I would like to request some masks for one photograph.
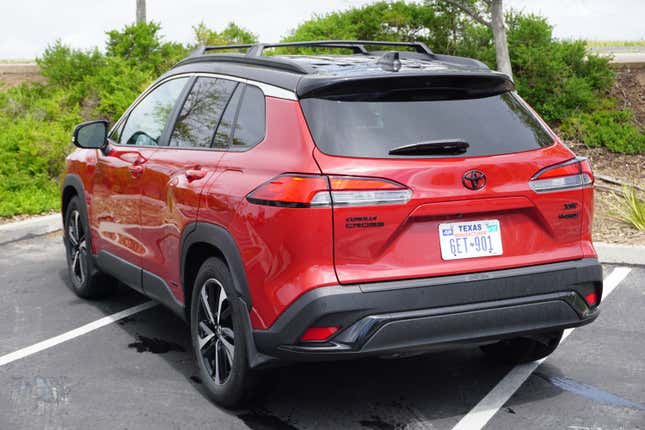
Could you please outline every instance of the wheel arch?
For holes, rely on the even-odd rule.
[[[233,279],[233,286],[247,310],[244,314],[242,319],[243,325],[242,329],[246,332],[247,359],[250,367],[255,368],[274,362],[275,358],[264,355],[257,350],[254,339],[249,314],[252,305],[252,301],[242,260],[237,244],[231,234],[221,226],[202,222],[195,222],[187,226],[183,233],[181,245],[180,278],[183,285],[186,321],[190,321],[190,311],[191,295],[194,281],[200,266],[207,258],[215,256],[221,258],[227,265]]]
[[[61,212],[63,219],[64,217],[69,203],[74,196],[79,196],[83,204],[83,209],[86,213],[87,217],[87,212],[85,194],[83,184],[81,179],[78,175],[72,174],[65,175],[61,189]]]
[[[183,287],[185,308],[188,316],[190,311],[190,300],[194,281],[200,266],[207,258],[215,256],[220,258],[227,264],[232,276],[235,290],[244,301],[249,311],[252,305],[252,301],[244,268],[241,256],[235,240],[227,230],[220,226],[202,222],[195,222],[186,227],[182,236],[181,248],[180,277]]]

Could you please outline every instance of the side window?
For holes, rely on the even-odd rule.
[[[214,137],[215,131],[228,101],[238,83],[229,80],[199,77],[195,83],[186,99],[175,125],[169,145],[183,147],[209,148]]]
[[[131,111],[120,136],[119,142],[123,144],[143,146],[157,146],[176,102],[180,95],[188,79],[189,78],[177,78],[166,82],[155,89],[150,93]]]
[[[220,121],[213,143],[213,148],[226,148],[229,146],[229,142],[239,105],[240,99],[245,85],[239,84],[232,96]]]
[[[259,88],[251,85],[247,85],[243,94],[236,122],[232,144],[232,148],[246,148],[251,147],[259,143],[264,139],[266,122],[265,113],[265,100],[264,95]]]

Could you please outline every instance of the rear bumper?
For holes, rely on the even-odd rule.
[[[371,355],[403,354],[455,347],[465,344],[480,344],[504,338],[558,330],[587,324],[595,319],[599,312],[598,307],[590,308],[582,298],[591,291],[602,294],[602,269],[596,258],[463,275],[344,286],[323,287],[308,292],[291,305],[268,330],[254,330],[253,335],[258,352],[272,357],[289,360],[325,360]],[[308,327],[341,326],[340,330],[325,342],[299,342]]]

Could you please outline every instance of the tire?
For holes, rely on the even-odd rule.
[[[562,330],[555,332],[547,333],[532,337],[526,337],[503,340],[493,344],[481,346],[481,350],[488,356],[495,360],[508,364],[518,364],[530,362],[544,358],[551,354],[558,346],[563,334]]]
[[[246,310],[233,288],[233,282],[229,269],[223,261],[213,257],[205,261],[200,268],[193,287],[191,300],[190,319],[191,334],[193,349],[203,385],[214,402],[226,408],[238,408],[250,400],[256,376],[248,365],[246,340],[248,335],[245,331],[242,316]]]
[[[80,297],[87,299],[95,299],[103,297],[113,292],[116,281],[98,270],[93,263],[92,259],[88,225],[87,219],[80,198],[76,196],[70,200],[65,213],[64,224],[64,241],[66,252],[68,271],[73,291]]]

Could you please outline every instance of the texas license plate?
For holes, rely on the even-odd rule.
[[[499,220],[483,220],[479,221],[475,221],[448,223],[439,224],[439,234],[442,259],[449,260],[500,255],[503,253]]]

